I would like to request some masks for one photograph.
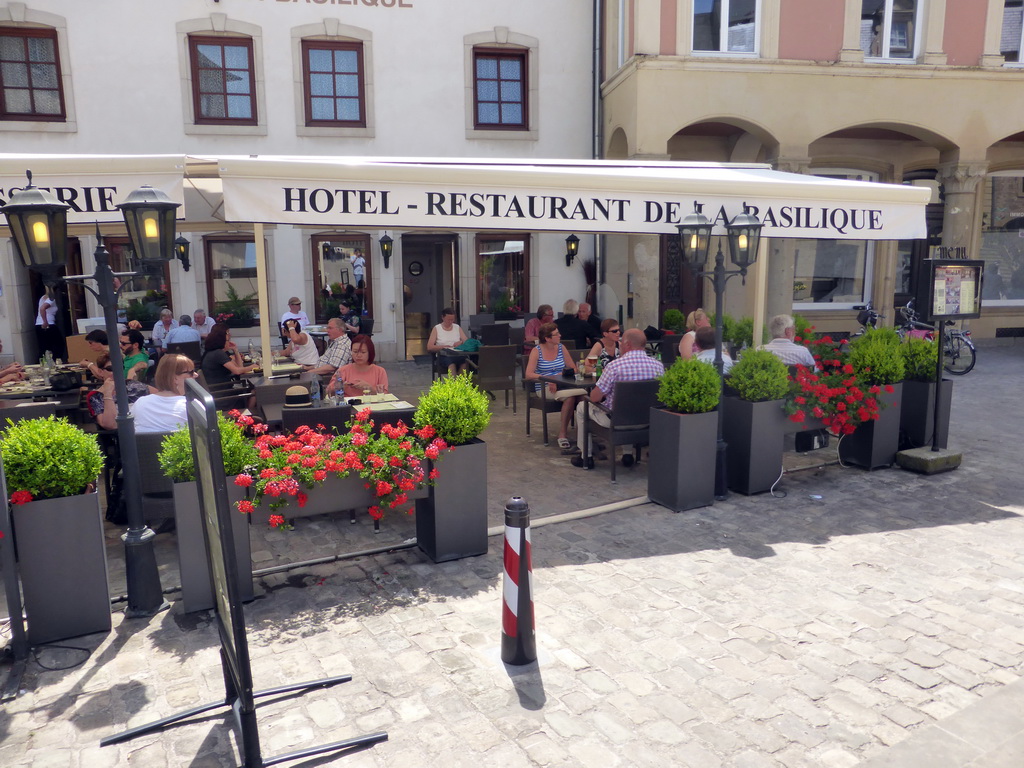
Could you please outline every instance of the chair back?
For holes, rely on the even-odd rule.
[[[485,346],[501,346],[510,344],[510,338],[509,327],[506,323],[498,324],[483,325],[479,330],[481,343]]]
[[[137,433],[136,439],[140,476],[140,490],[143,496],[170,496],[173,492],[173,482],[164,472],[160,465],[158,457],[164,438],[172,432],[155,432],[151,433]]]
[[[517,326],[509,325],[509,338],[508,343],[515,345],[519,348],[522,348],[525,342],[525,325]]]
[[[679,358],[679,344],[680,336],[673,335],[661,340],[659,348],[663,365],[667,370]]]
[[[612,428],[616,430],[625,429],[645,429],[649,426],[650,418],[650,409],[658,403],[657,397],[660,381],[656,379],[635,381],[621,381],[615,383],[612,411],[610,417]]]
[[[309,407],[295,408],[283,408],[281,412],[282,427],[283,431],[290,433],[304,425],[314,428],[321,424],[329,431],[333,430],[340,434],[346,430],[346,426],[352,415],[352,407],[347,404],[336,406]]]
[[[3,408],[0,412],[0,433],[8,428],[8,420],[16,424],[22,420],[44,418],[56,415],[57,403],[48,402],[19,405]]]
[[[496,316],[492,313],[479,313],[481,314],[470,315],[468,321],[469,330],[473,333],[478,333],[483,326],[493,324]]]
[[[283,404],[285,403],[287,390],[294,386],[303,386],[307,391],[311,390],[309,382],[297,382],[289,379],[281,383],[266,383],[258,385],[255,389],[256,407],[262,414],[263,419],[269,424],[280,423],[283,415]]]
[[[495,388],[500,389],[503,383],[510,387],[514,386],[517,349],[514,345],[504,345],[502,346],[487,346],[481,347],[477,354],[478,358],[476,376],[477,385],[482,389]]]
[[[166,344],[166,352],[169,353],[184,355],[197,364],[201,358],[201,341],[192,341],[190,342],[174,342]]]
[[[384,424],[389,424],[395,426],[401,421],[411,428],[415,426],[413,420],[416,408],[402,408],[400,409],[392,409],[373,412],[371,417],[374,422],[374,432],[378,434]]]
[[[360,317],[359,324],[359,334],[368,336],[372,336],[374,325],[374,318],[370,316],[366,315]]]

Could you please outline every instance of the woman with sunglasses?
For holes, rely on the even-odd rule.
[[[196,375],[193,361],[184,355],[172,354],[165,354],[158,364],[154,378],[156,392],[140,398],[130,407],[135,420],[135,429],[137,433],[145,433],[174,431],[187,424],[185,389],[185,382]]]
[[[621,327],[619,322],[612,318],[607,318],[601,322],[601,339],[591,349],[587,355],[587,359],[592,361],[596,358],[600,360],[602,367],[620,355],[618,343],[621,337]]]

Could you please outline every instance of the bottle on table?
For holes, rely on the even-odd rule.
[[[320,406],[321,402],[320,384],[318,379],[314,377],[311,383],[310,390],[310,396],[311,402],[314,407]]]

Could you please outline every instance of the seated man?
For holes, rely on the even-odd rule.
[[[123,358],[123,366],[126,379],[131,380],[144,380],[148,372],[149,356],[143,349],[146,340],[140,331],[133,329],[120,336],[120,345]]]
[[[697,359],[714,365],[715,361],[715,329],[710,326],[702,326],[696,330],[695,335],[696,346],[702,350],[695,355]],[[722,355],[723,367],[722,371],[723,375],[729,373],[734,363],[728,351],[723,344]]]
[[[636,381],[660,378],[665,373],[663,364],[646,354],[646,337],[641,329],[627,329],[622,335],[620,343],[621,356],[608,363],[596,385],[590,394],[590,400],[594,403],[604,402],[607,407],[611,409],[614,392],[614,383],[621,381]],[[583,442],[582,419],[586,418],[584,408],[588,409],[590,419],[603,426],[610,426],[610,419],[604,411],[593,407],[588,403],[581,401],[576,408],[577,432],[577,445],[581,454],[587,450]],[[584,467],[585,463],[582,456],[575,456],[570,460],[573,466]]]
[[[196,309],[193,314],[194,322],[194,326],[203,340],[207,336],[215,324],[214,318],[208,317],[205,309]]]
[[[801,365],[812,369],[816,368],[816,363],[810,351],[794,342],[796,332],[794,317],[785,314],[772,317],[767,327],[772,336],[772,341],[757,348],[770,351],[780,359],[785,365]]]
[[[577,315],[580,305],[573,299],[568,299],[563,306],[563,316],[554,321],[559,330],[563,341],[574,341],[577,350],[588,349],[597,341],[591,338],[591,329],[589,323],[580,319]]]
[[[178,327],[168,332],[164,340],[164,347],[166,350],[167,345],[173,343],[178,343],[197,342],[201,341],[201,333],[192,327],[192,318],[189,314],[184,314],[180,317]]]
[[[346,334],[346,329],[343,322],[340,318],[331,318],[327,324],[327,335],[330,340],[326,350],[319,360],[316,365],[309,365],[303,366],[304,370],[321,375],[333,375],[341,366],[349,364],[352,360],[351,347],[351,342]]]
[[[601,329],[602,317],[592,312],[592,307],[588,302],[579,303],[579,307],[577,315],[579,319],[587,323],[590,327],[590,336],[592,340],[591,345],[602,339],[602,333]]]

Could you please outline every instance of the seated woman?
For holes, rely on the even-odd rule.
[[[285,356],[291,357],[296,364],[303,365],[317,365],[320,357],[312,337],[302,331],[300,321],[296,319],[290,319],[283,322],[282,330],[290,342],[283,352]]]
[[[154,378],[156,391],[140,398],[130,407],[135,419],[135,430],[139,433],[174,431],[187,424],[185,392],[185,381],[195,375],[194,363],[186,356],[175,354],[165,354],[158,364]]]
[[[109,343],[107,335],[105,331],[100,329],[94,329],[85,335],[85,340],[89,348],[94,352],[98,353],[101,358],[104,355],[109,355]],[[113,377],[112,370],[99,365],[99,360],[93,362],[87,359],[83,359],[80,364],[83,367],[95,378],[102,382]]]
[[[702,327],[710,327],[710,321],[703,309],[698,309],[691,312],[686,319],[686,325],[687,331],[680,340],[679,345],[679,356],[684,359],[689,359],[702,350],[696,339],[696,330]]]
[[[227,384],[233,381],[234,377],[253,372],[255,365],[244,366],[241,354],[235,343],[231,341],[230,331],[227,325],[222,322],[214,325],[207,337],[205,348],[200,364],[206,383],[211,386]]]
[[[369,336],[357,335],[352,341],[352,362],[339,367],[328,386],[328,394],[333,394],[340,389],[346,397],[356,397],[368,393],[388,393],[388,377],[385,369],[375,363],[375,347]]]
[[[538,331],[539,344],[530,353],[524,379],[537,381],[541,375],[559,375],[567,368],[576,371],[576,363],[560,342],[560,332],[555,324],[549,322],[541,325]],[[560,430],[557,441],[560,448],[567,450],[572,448],[567,436],[568,426],[576,405],[580,398],[578,394],[581,390],[558,390],[557,385],[548,382],[549,394],[562,401]],[[538,392],[544,384],[538,381],[536,388]]]
[[[22,380],[26,378],[22,364],[15,361],[8,365],[0,369],[0,384]],[[2,353],[3,346],[0,340],[0,353]]]
[[[621,334],[621,327],[619,322],[612,318],[607,318],[601,322],[602,337],[589,352],[587,356],[588,360],[596,358],[601,362],[602,367],[620,355],[618,344]],[[588,372],[592,372],[588,362],[587,366]]]
[[[112,373],[113,369],[109,357],[105,355],[101,355],[96,364],[99,369],[110,374],[109,378],[104,379],[99,389],[88,393],[87,400],[88,409],[99,427],[103,429],[112,430],[117,428],[116,421],[118,410],[115,404],[115,387]],[[126,386],[129,406],[143,396],[156,392],[155,388],[136,380],[126,380]]]
[[[427,350],[436,354],[445,349],[452,349],[459,346],[467,340],[467,336],[460,326],[454,323],[455,313],[453,308],[444,308],[441,313],[442,322],[432,328],[427,345]],[[459,370],[466,370],[469,362],[464,358],[458,365]],[[448,374],[454,374],[456,367],[455,362],[448,365]]]

